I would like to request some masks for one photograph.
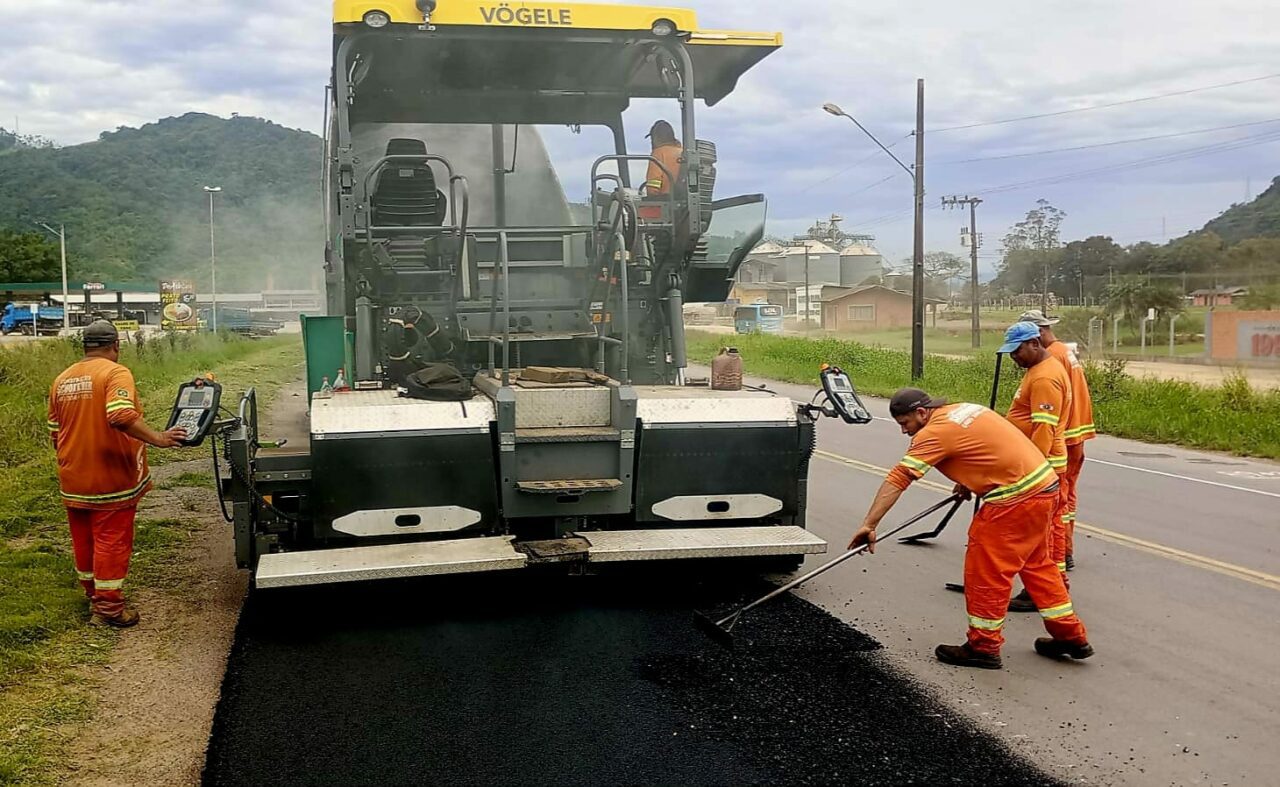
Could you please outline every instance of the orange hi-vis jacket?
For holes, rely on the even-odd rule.
[[[1045,349],[1067,369],[1071,388],[1071,406],[1065,432],[1065,445],[1076,445],[1096,437],[1096,427],[1094,423],[1091,397],[1083,365],[1076,354],[1063,341],[1056,341]]]
[[[1059,473],[1065,472],[1067,461],[1065,435],[1071,410],[1071,386],[1067,371],[1050,356],[1027,370],[1008,411],[1007,418],[1040,449],[1051,465]]]
[[[992,410],[978,404],[957,403],[934,410],[929,422],[914,436],[907,454],[885,479],[902,490],[933,468],[981,497],[988,505],[1006,505],[1021,501],[1051,486],[1057,480],[1054,472],[1042,453],[1014,426]]]
[[[672,178],[678,178],[680,171],[680,159],[683,154],[683,147],[677,143],[670,143],[656,148],[650,154],[657,162],[661,162],[662,168],[652,160],[649,164],[645,183],[647,196],[665,195],[670,193],[672,186],[663,170],[664,166]]]
[[[98,510],[116,510],[132,507],[151,487],[145,444],[128,436],[121,430],[143,416],[133,377],[128,368],[104,358],[88,358],[68,367],[52,384],[49,397],[48,428],[56,445],[60,486],[64,505],[70,508]]]

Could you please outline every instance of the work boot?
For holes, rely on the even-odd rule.
[[[944,663],[957,666],[997,670],[1002,669],[1002,658],[997,654],[982,653],[972,650],[967,643],[959,645],[951,645],[941,644],[936,647],[935,654],[938,660]]]
[[[1037,612],[1038,608],[1031,598],[1025,587],[1021,592],[1012,598],[1008,606],[1008,610],[1012,612]]]
[[[140,613],[131,607],[126,607],[119,615],[113,616],[104,616],[97,613],[92,613],[89,624],[98,627],[129,628],[138,624],[140,620]]]
[[[1046,637],[1036,639],[1034,645],[1035,650],[1039,655],[1056,659],[1066,656],[1076,660],[1086,659],[1094,655],[1094,650],[1090,644],[1086,642],[1081,644]]]
[[[1066,570],[1069,572],[1073,571],[1075,567],[1075,563],[1074,558],[1072,554],[1067,554],[1065,560]]]

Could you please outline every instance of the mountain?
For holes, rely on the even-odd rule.
[[[1229,244],[1256,237],[1280,237],[1280,177],[1276,177],[1268,188],[1249,203],[1233,205],[1217,218],[1207,223],[1204,229],[1218,234]]]
[[[30,231],[35,220],[65,225],[71,278],[125,281],[190,276],[202,290],[208,287],[210,266],[209,199],[203,186],[221,186],[215,198],[215,240],[220,291],[311,286],[319,275],[323,252],[320,179],[322,140],[313,134],[250,117],[221,118],[193,113],[134,128],[123,127],[93,142],[60,148],[30,144],[7,132],[0,137],[0,229]]]

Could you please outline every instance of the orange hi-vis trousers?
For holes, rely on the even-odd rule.
[[[70,526],[75,566],[81,584],[90,600],[93,613],[113,619],[121,614],[125,606],[122,588],[127,575],[133,544],[136,507],[108,511],[68,508],[67,512]]]
[[[1077,497],[1079,480],[1085,461],[1085,443],[1079,443],[1074,445],[1067,445],[1068,459],[1065,475],[1063,477],[1065,529],[1065,550],[1063,559],[1065,563],[1065,555],[1074,554],[1074,531],[1077,513]]]
[[[973,651],[998,655],[1004,640],[1002,630],[1010,599],[1014,576],[1019,576],[1041,615],[1047,630],[1053,638],[1079,644],[1087,643],[1087,631],[1076,614],[1062,576],[1049,556],[1047,535],[1052,517],[1060,506],[1060,490],[1055,486],[1052,490],[1009,505],[983,505],[970,525],[964,570],[965,599],[969,619],[968,644]]]

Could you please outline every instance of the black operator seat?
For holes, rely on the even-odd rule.
[[[371,199],[374,226],[442,226],[447,212],[447,198],[437,187],[433,171],[428,162],[388,162],[378,176]],[[423,140],[396,138],[388,141],[386,156],[407,155],[426,156],[426,146]]]

